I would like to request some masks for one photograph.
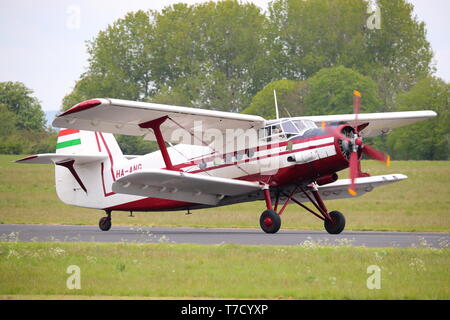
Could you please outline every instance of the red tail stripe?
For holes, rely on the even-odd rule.
[[[58,135],[59,137],[64,136],[71,134],[77,133],[81,132],[79,130],[71,129],[63,129],[65,130],[61,130]]]

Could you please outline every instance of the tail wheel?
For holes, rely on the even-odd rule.
[[[102,231],[106,231],[110,230],[111,226],[112,226],[111,219],[110,217],[102,217],[99,221],[99,227]]]
[[[327,218],[324,223],[324,226],[326,230],[329,234],[339,234],[344,230],[345,226],[345,218],[343,214],[341,212],[337,211],[333,211],[329,213],[329,214],[332,220],[333,221],[329,221]]]
[[[281,219],[279,215],[273,210],[266,210],[261,214],[260,219],[260,225],[262,230],[267,233],[277,233],[281,226]]]

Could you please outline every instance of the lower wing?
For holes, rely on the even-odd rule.
[[[407,179],[407,176],[402,174],[390,174],[388,175],[374,176],[357,178],[355,181],[357,196],[360,196],[366,193],[371,192],[374,188],[385,185],[400,181]],[[323,200],[329,200],[347,198],[354,198],[347,191],[351,183],[351,179],[340,179],[333,183],[317,187],[320,194]],[[295,199],[301,202],[309,201],[307,197],[303,193],[299,193],[294,196]]]
[[[113,192],[118,193],[173,200],[210,205],[215,205],[226,196],[234,196],[249,193],[260,190],[261,186],[256,182],[251,182],[225,178],[213,177],[204,175],[158,169],[153,169],[130,174],[115,181],[112,187]]]

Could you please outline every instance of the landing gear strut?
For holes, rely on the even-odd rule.
[[[99,227],[102,231],[106,231],[110,230],[111,226],[112,226],[111,217],[111,211],[109,210],[107,210],[105,211],[107,215],[106,217],[102,217],[99,221]]]
[[[263,231],[267,233],[277,233],[281,226],[281,222],[280,213],[276,212],[278,201],[275,205],[275,211],[272,205],[270,192],[268,186],[264,186],[263,191],[267,209],[261,214],[260,219],[260,226]]]
[[[283,191],[279,191],[276,196],[275,206],[272,207],[270,191],[268,185],[263,189],[267,210],[262,213],[260,219],[260,225],[263,231],[267,233],[276,233],[280,228],[281,224],[281,220],[280,216],[286,208],[287,204],[291,201],[297,204],[320,219],[324,221],[324,229],[330,234],[339,234],[345,229],[345,217],[341,212],[337,211],[328,212],[326,207],[318,191],[317,184],[313,183],[311,191],[313,197],[311,197],[305,189],[299,186],[294,187],[289,194]],[[305,205],[292,197],[297,191],[301,191],[315,207],[317,209],[318,213],[309,208]],[[277,210],[280,195],[287,197],[283,206],[277,213]]]

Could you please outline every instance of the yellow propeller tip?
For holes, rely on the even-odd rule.
[[[354,89],[354,93],[353,91],[354,95],[361,97],[361,93],[359,91],[355,90]]]
[[[358,193],[354,190],[349,188],[348,191],[349,194],[353,196],[356,196],[357,194]]]
[[[390,167],[391,160],[390,156],[387,156],[386,162],[386,166],[389,167]]]

